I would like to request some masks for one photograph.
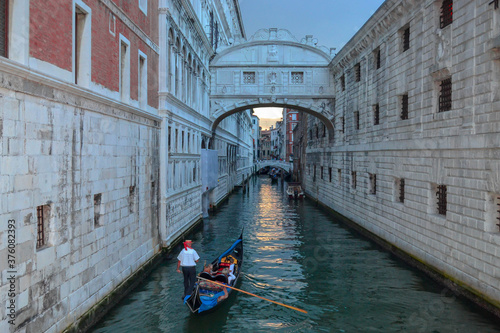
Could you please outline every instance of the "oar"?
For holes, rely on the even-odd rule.
[[[233,287],[228,286],[222,283],[221,283],[203,278],[198,276],[197,278],[203,280],[225,287],[253,296],[273,303],[292,309],[303,313],[307,313],[307,311],[296,307],[291,306],[278,302],[259,296],[243,290]]]

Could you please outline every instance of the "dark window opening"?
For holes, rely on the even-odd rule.
[[[438,214],[442,215],[446,215],[447,209],[447,186],[445,185],[438,185],[437,188],[436,197],[437,195],[437,202]]]
[[[380,69],[381,67],[381,51],[379,47],[375,52],[374,54],[375,58],[375,67],[376,69]]]
[[[360,82],[361,80],[361,70],[360,63],[359,63],[354,66],[355,74],[355,80],[356,82]]]
[[[7,57],[8,53],[8,0],[4,0],[0,1],[0,56]]]
[[[101,207],[101,204],[102,194],[99,193],[94,195],[94,226],[100,226]]]
[[[499,232],[500,230],[500,197],[497,197],[497,218],[498,222],[497,226],[499,227]]]
[[[408,94],[406,94],[401,96],[401,115],[400,115],[402,120],[405,120],[409,118],[409,111],[408,98]]]
[[[323,177],[323,168],[321,165],[320,170],[320,177],[323,181],[324,178]]]
[[[360,120],[359,111],[355,111],[357,112],[354,112],[354,115],[355,129],[358,130],[360,129]]]
[[[333,168],[329,167],[329,182],[332,182],[332,169]]]
[[[403,52],[409,50],[410,46],[410,29],[408,26],[403,32]]]
[[[405,179],[400,179],[399,184],[399,202],[404,203],[405,197]]]
[[[48,244],[48,236],[47,232],[50,213],[50,205],[42,205],[37,207],[37,239],[36,248],[38,249],[42,248]]]
[[[452,83],[451,78],[449,78],[442,81],[441,82],[440,86],[439,107],[439,112],[442,112],[451,110],[452,106]]]
[[[376,193],[377,188],[376,185],[376,174],[369,174],[370,186],[370,194],[375,195]]]
[[[345,131],[345,122],[344,117],[341,117],[341,130],[343,134]]]
[[[357,175],[355,171],[353,171],[351,172],[351,176],[352,188],[355,189],[356,189],[357,185]]]
[[[375,104],[374,107],[374,125],[379,125],[380,121],[380,109],[379,104]]]
[[[345,91],[345,75],[343,75],[340,77],[341,91]]]
[[[441,9],[440,24],[440,28],[442,29],[449,25],[453,22],[453,0],[443,0]]]

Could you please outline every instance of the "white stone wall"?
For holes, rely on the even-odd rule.
[[[7,259],[7,220],[14,220],[16,233],[15,262],[14,268],[7,266],[7,260],[0,260],[1,282],[0,331],[53,332],[64,330],[155,254],[159,249],[157,205],[159,130],[156,117],[125,105],[110,102],[77,87],[67,86],[39,77],[37,82],[23,78],[31,75],[4,63],[0,75],[0,110],[1,156],[0,173],[2,194],[0,219],[5,222],[0,229],[0,256]],[[50,205],[50,213],[46,220],[47,245],[37,250],[37,208],[41,205]],[[16,326],[9,325],[6,306],[10,287],[8,279],[13,269],[15,277]],[[102,195],[98,226],[94,221],[94,197],[97,193]],[[131,198],[130,186],[136,186]]]
[[[336,85],[335,116],[335,141],[331,143],[322,138],[309,140],[305,187],[310,195],[430,266],[461,283],[478,295],[498,306],[500,302],[498,279],[500,275],[500,233],[499,224],[500,165],[498,154],[500,115],[498,88],[500,65],[495,47],[499,31],[499,10],[485,2],[463,0],[453,1],[453,24],[442,29],[438,26],[441,1],[395,1],[386,1],[356,36],[340,51],[330,64]],[[450,77],[452,81],[452,109],[438,113],[440,81]],[[447,185],[446,215],[437,213],[436,185]],[[401,97],[404,93],[409,95],[409,118],[401,119]],[[402,52],[402,29],[410,26],[410,50]],[[399,179],[405,179],[405,196],[403,204],[399,199]],[[378,47],[381,51],[381,69],[375,69],[374,54]],[[354,80],[354,65],[361,63],[361,82]],[[374,125],[374,106],[377,102],[380,107],[380,123]],[[376,175],[376,193],[372,194],[371,174]],[[342,92],[340,79],[345,74],[346,89]],[[359,129],[355,128],[355,112],[359,112]],[[356,188],[353,187],[352,172],[356,172]],[[317,168],[317,177],[313,182],[313,166]],[[321,165],[324,170],[324,179],[318,174]],[[330,166],[333,170],[331,183],[328,174]],[[310,131],[314,129],[314,122],[309,122]],[[342,133],[342,118],[346,128]],[[337,177],[341,169],[341,183]]]

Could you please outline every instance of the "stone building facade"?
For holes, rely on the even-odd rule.
[[[500,306],[500,291],[498,280],[500,273],[500,230],[499,223],[500,191],[498,150],[500,109],[498,89],[499,85],[500,10],[496,2],[459,0],[452,1],[387,0],[334,58],[330,64],[335,86],[334,112],[331,120],[334,124],[334,141],[329,140],[323,133],[323,124],[309,117],[306,187],[308,194],[404,252],[425,265],[430,270],[450,279],[472,298],[478,297],[488,302],[497,313]]]
[[[158,204],[160,129],[161,119],[158,115],[157,78],[156,71],[159,55],[157,0],[129,2],[119,6],[113,1],[10,0],[2,10],[3,43],[5,47],[0,57],[0,102],[1,164],[0,168],[1,204],[0,253],[4,259],[10,254],[13,261],[1,260],[0,313],[0,332],[60,332],[72,324],[160,251]],[[15,314],[8,308],[9,304],[14,304]]]

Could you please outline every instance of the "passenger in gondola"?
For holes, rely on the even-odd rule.
[[[234,276],[234,262],[233,258],[230,257],[228,258],[230,263],[228,275],[228,282],[231,286],[233,280],[237,277]]]
[[[211,264],[204,266],[203,272],[205,272],[211,275],[213,275],[214,271],[213,270],[213,265]]]
[[[228,296],[228,292],[226,287],[224,287],[223,290],[223,295],[218,296],[217,298],[217,302],[219,302],[227,298]],[[221,294],[219,293],[215,295]]]

